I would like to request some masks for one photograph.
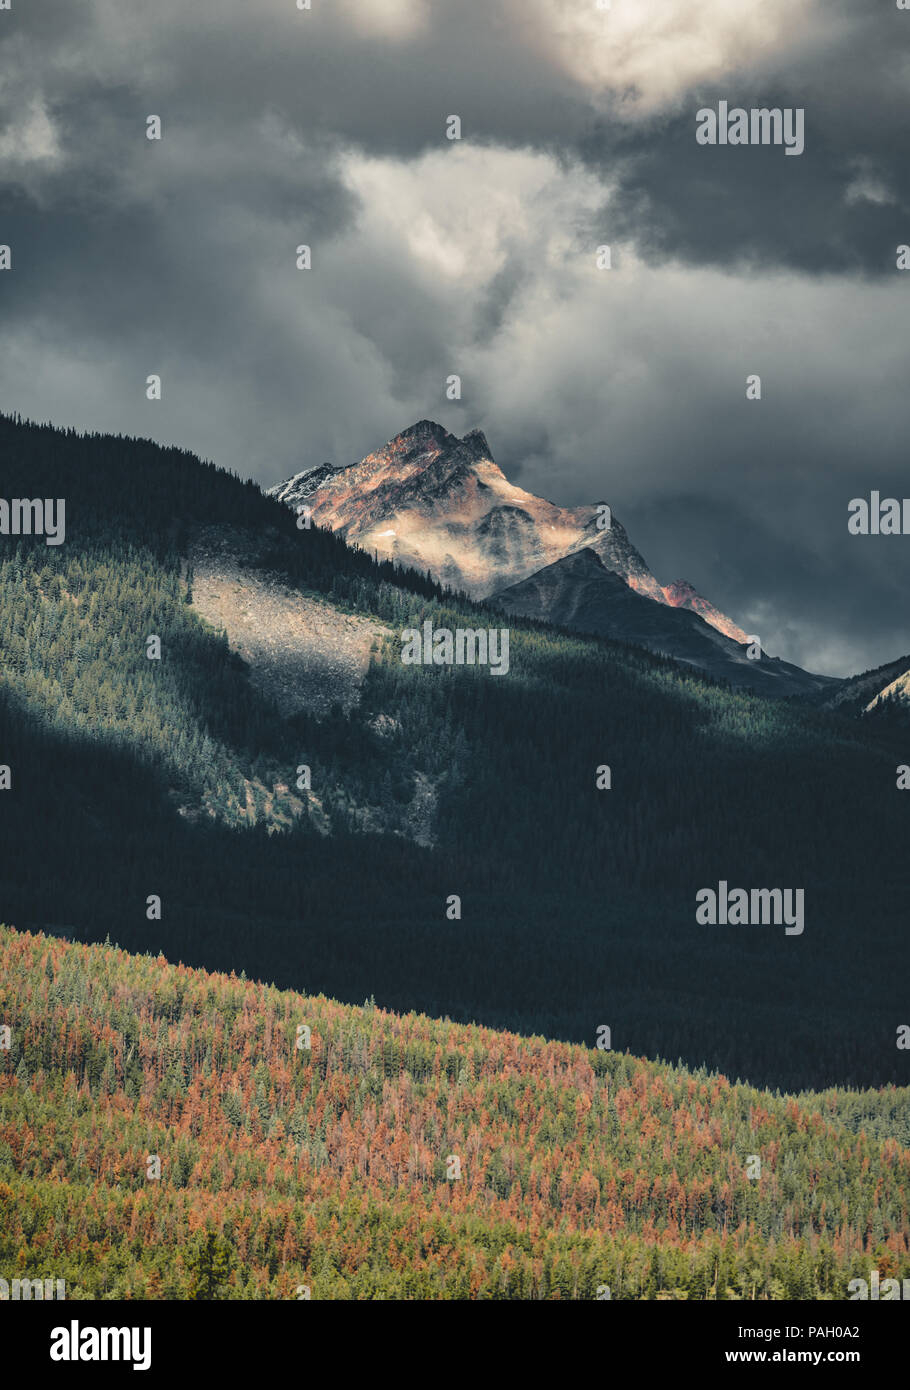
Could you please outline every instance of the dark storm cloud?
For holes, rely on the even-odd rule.
[[[684,575],[785,656],[830,670],[871,664],[905,650],[903,553],[846,537],[845,500],[871,486],[899,489],[909,418],[903,379],[906,344],[894,247],[910,238],[910,165],[902,153],[910,18],[886,5],[768,3],[761,16],[730,14],[718,0],[665,6],[659,22],[635,32],[633,0],[613,4],[615,48],[599,58],[591,6],[528,0],[427,5],[418,0],[338,0],[301,15],[289,0],[125,7],[55,2],[0,14],[0,240],[14,246],[14,273],[0,277],[2,407],[67,424],[144,434],[185,445],[267,483],[322,459],[349,462],[427,414],[460,431],[481,423],[509,475],[562,503],[610,499],[661,579]],[[806,152],[696,145],[695,111],[718,101],[806,108]],[[762,371],[766,398],[744,417],[746,372]],[[614,244],[612,283],[592,271],[593,249]],[[463,375],[464,401],[445,401],[448,373]],[[312,245],[313,271],[294,270],[294,247]],[[445,142],[445,118],[461,115],[465,140]],[[145,378],[163,375],[163,401],[146,401]],[[145,117],[162,116],[164,140],[145,140]]]
[[[907,159],[899,152],[876,147],[876,158],[864,177],[867,145],[854,139],[840,143],[811,110],[807,115],[805,152],[788,158],[780,147],[703,147],[695,144],[693,112],[678,117],[655,134],[642,131],[610,148],[609,140],[594,133],[579,144],[588,163],[619,167],[619,189],[600,216],[617,240],[632,241],[653,262],[670,256],[697,264],[793,268],[805,273],[841,272],[891,275],[895,270],[896,248],[905,238],[910,197]],[[745,109],[769,105],[766,95],[745,93],[740,83],[734,100]],[[864,180],[887,191],[888,203],[875,203],[860,193]],[[774,105],[794,107],[802,93],[775,94]],[[717,107],[718,97],[712,95],[693,103],[693,110]],[[848,200],[847,191],[853,184],[857,193]]]
[[[348,144],[378,156],[408,158],[439,147],[447,114],[461,113],[466,139],[577,156],[619,185],[610,212],[619,234],[649,250],[709,263],[752,257],[804,269],[886,269],[893,265],[893,233],[910,201],[910,162],[903,156],[910,22],[889,3],[860,7],[851,0],[828,0],[814,9],[812,38],[755,53],[753,64],[698,82],[649,115],[625,88],[612,92],[582,81],[555,58],[542,29],[543,10],[521,3],[414,6],[427,20],[385,42],[356,22],[371,6],[321,6],[301,15],[287,2],[256,7],[238,3],[189,9],[175,3],[158,5],[107,33],[112,11],[88,5],[76,13],[60,0],[35,12],[17,9],[6,45],[17,44],[11,62],[25,54],[53,113],[96,171],[109,159],[126,166],[136,157],[130,121],[165,106],[173,135],[197,131],[219,160],[232,145],[245,150],[251,128],[271,109],[302,139],[325,152]],[[694,138],[695,112],[723,97],[732,104],[796,106],[806,109],[807,145],[803,155],[788,160],[780,149],[699,147]],[[844,195],[864,164],[892,199],[886,206]]]

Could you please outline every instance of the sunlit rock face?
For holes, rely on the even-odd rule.
[[[696,613],[712,626],[736,642],[742,644],[748,643],[749,637],[736,623],[721,612],[708,600],[697,593],[693,586],[684,580],[679,580],[663,587],[662,591],[666,602],[672,607],[685,608]]]
[[[313,522],[338,532],[367,551],[418,570],[477,599],[491,599],[507,611],[639,644],[709,672],[736,686],[774,695],[819,694],[832,683],[763,654],[755,661],[747,653],[748,634],[682,579],[662,587],[618,521],[603,502],[565,509],[511,484],[495,461],[484,433],[476,428],[460,439],[432,421],[423,419],[359,462],[338,468],[326,463],[297,475],[270,491],[291,507],[309,506]]]
[[[895,679],[886,685],[869,703],[866,707],[866,711],[871,711],[889,703],[895,709],[900,708],[907,709],[910,705],[910,670],[905,670]]]
[[[661,604],[667,602],[661,587],[615,517],[606,530],[597,504],[565,509],[511,484],[494,460],[484,433],[476,428],[460,439],[435,423],[424,419],[358,463],[336,469],[326,465],[301,473],[270,491],[289,506],[309,505],[315,523],[340,532],[351,542],[379,555],[430,573],[441,582],[482,599],[566,555],[585,548],[594,549],[609,569],[621,575],[631,588]]]

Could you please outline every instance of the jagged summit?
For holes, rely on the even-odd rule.
[[[476,459],[486,459],[493,462],[493,455],[484,432],[479,428],[473,428],[464,436],[462,442],[472,453]]]
[[[363,549],[432,575],[440,582],[480,599],[493,598],[510,611],[634,642],[699,667],[738,685],[771,695],[821,694],[831,682],[764,655],[758,663],[747,657],[748,634],[682,578],[662,587],[606,503],[564,508],[512,484],[495,461],[484,431],[474,426],[461,439],[430,419],[418,421],[361,461],[339,469],[327,464],[302,473],[270,491],[291,506],[306,501],[317,524],[338,531]]]
[[[427,419],[422,419],[403,430],[390,441],[385,447],[389,450],[395,444],[405,441],[412,441],[433,440],[441,444],[454,437],[440,423]]]
[[[609,569],[619,573],[632,588],[659,603],[666,602],[657,581],[615,517],[610,530],[603,530],[597,505],[564,508],[511,484],[495,460],[484,430],[474,426],[461,439],[433,420],[421,419],[359,462],[340,469],[327,465],[301,473],[269,491],[290,506],[308,502],[316,523],[342,533],[348,540],[382,556],[430,573],[442,582],[480,599],[581,548],[593,546]]]
[[[683,580],[662,588],[615,515],[604,526],[604,502],[564,509],[511,483],[497,464],[484,430],[474,426],[461,439],[433,420],[423,419],[411,425],[361,461],[338,469],[327,464],[302,472],[270,492],[292,507],[306,501],[317,524],[340,532],[349,540],[380,556],[434,575],[441,582],[481,599],[518,583],[566,556],[580,555],[582,568],[596,561],[641,596],[663,607],[688,609],[736,643],[746,643],[746,634]]]

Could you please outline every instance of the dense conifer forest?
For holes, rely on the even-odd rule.
[[[895,790],[895,766],[908,760],[908,731],[898,720],[864,721],[734,693],[645,652],[512,620],[510,674],[494,679],[485,669],[401,665],[397,635],[404,626],[501,626],[503,619],[421,577],[377,562],[326,531],[298,529],[292,513],[243,481],[182,451],[128,438],[78,434],[0,418],[4,496],[66,498],[66,542],[48,547],[40,536],[0,536],[0,763],[10,767],[11,788],[0,791],[2,915],[20,926],[123,947],[354,1002],[374,995],[380,1006],[591,1045],[605,1023],[618,1050],[710,1067],[774,1088],[907,1084],[909,1053],[895,1046],[906,1012],[907,799]],[[295,587],[387,625],[355,709],[284,719],[253,686],[243,663],[194,610],[187,547],[198,526],[239,527],[256,551],[256,563]],[[718,884],[805,889],[806,931],[789,938],[781,927],[698,926],[694,895]],[[437,792],[433,847],[420,847],[402,831],[416,771],[430,779]],[[318,825],[293,789],[295,769],[309,764],[323,813]],[[148,635],[161,637],[162,660],[146,659]],[[610,765],[612,790],[597,790],[597,767]],[[147,919],[148,896],[161,897],[161,920]],[[445,915],[451,894],[462,898],[461,920]],[[373,831],[363,833],[363,806],[375,808]]]
[[[162,958],[0,928],[1,1013],[12,1025],[12,1047],[0,1051],[0,1267],[21,1279],[65,1278],[67,1298],[294,1299],[845,1299],[851,1278],[910,1278],[910,1126],[907,1088],[780,1096],[698,1069],[658,1065],[625,1054],[384,1011],[371,1000],[361,1007],[169,964]]]

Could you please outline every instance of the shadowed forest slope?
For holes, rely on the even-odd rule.
[[[320,990],[353,1003],[373,994],[381,1005],[592,1044],[599,1025],[610,1025],[615,1046],[788,1087],[906,1083],[908,1054],[894,1044],[905,1013],[908,800],[896,789],[895,766],[907,760],[906,729],[737,693],[633,647],[510,618],[510,672],[495,678],[483,667],[402,665],[400,633],[406,627],[502,626],[503,616],[351,548],[330,532],[298,529],[292,512],[254,487],[179,450],[112,436],[86,436],[0,418],[0,440],[8,495],[66,498],[66,543],[52,548],[40,536],[0,537],[0,762],[10,767],[10,786],[0,791],[4,851],[0,875],[5,914],[19,925],[163,952],[171,959]],[[234,570],[280,591],[282,611],[319,604],[320,622],[372,624],[374,652],[357,688],[328,671],[321,702],[292,713],[194,606],[192,556],[200,531],[224,538]],[[695,894],[719,884],[805,890],[805,932],[787,937],[782,926],[699,925]],[[461,897],[461,919],[446,916],[451,896]],[[149,637],[160,638],[161,659],[147,658]],[[597,788],[602,767],[611,768],[611,790]]]

